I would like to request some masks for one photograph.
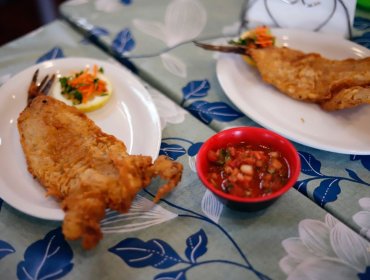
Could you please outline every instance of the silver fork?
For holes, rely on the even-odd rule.
[[[39,72],[39,69],[37,69],[34,74],[28,89],[28,97],[27,104],[29,105],[34,98],[40,95],[47,95],[53,83],[55,78],[55,74],[53,74],[49,79],[49,75],[46,75],[38,85],[37,81]]]

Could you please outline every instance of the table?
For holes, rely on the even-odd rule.
[[[209,123],[204,123],[187,111],[181,99],[182,89],[192,81],[207,80],[213,93],[204,100],[221,101],[232,107],[215,78],[215,61],[212,56],[197,49],[189,42],[159,55],[159,50],[169,47],[151,37],[150,48],[138,42],[145,42],[149,37],[135,32],[136,45],[128,60],[109,49],[106,42],[110,42],[111,28],[117,30],[132,22],[135,15],[152,20],[160,19],[169,1],[159,1],[144,8],[134,6],[145,1],[121,1],[119,9],[129,9],[124,17],[113,13],[91,10],[95,4],[105,9],[117,9],[117,1],[70,1],[61,6],[62,13],[77,30],[63,20],[58,20],[0,48],[0,84],[6,82],[13,75],[36,62],[54,58],[81,56],[102,59],[128,67],[135,72],[149,91],[160,113],[162,125],[162,146],[161,151],[184,164],[184,174],[181,183],[173,192],[156,206],[154,215],[158,222],[151,222],[143,229],[136,228],[145,222],[143,216],[133,213],[135,220],[123,219],[118,229],[104,228],[105,236],[96,249],[84,251],[78,242],[65,241],[61,233],[59,222],[45,221],[25,215],[0,200],[0,275],[7,279],[132,279],[309,279],[315,275],[320,279],[367,279],[370,274],[370,252],[368,215],[370,199],[367,190],[370,184],[369,169],[369,156],[342,155],[321,151],[294,143],[303,159],[310,157],[311,167],[304,164],[298,185],[266,210],[255,213],[241,213],[221,206],[202,185],[197,177],[194,167],[196,153],[193,149],[216,132],[226,127],[238,125],[258,125],[244,115],[227,122],[213,120]],[[207,7],[208,19],[218,19],[214,25],[208,24],[202,36],[209,38],[217,37],[222,26],[230,24],[239,19],[239,10],[244,1],[233,1],[223,17],[217,18],[217,11],[224,8],[223,1],[215,1],[211,7],[208,1],[189,1],[195,5],[201,3]],[[177,56],[187,64],[187,75],[183,77],[174,75],[164,69],[161,57]],[[319,189],[323,181],[335,183],[337,199],[322,200]],[[82,27],[97,26],[103,21],[106,27],[94,30],[104,38],[103,42],[93,37],[92,43],[86,40],[86,31]],[[159,185],[156,181],[147,190],[140,193],[138,205],[151,199],[151,195]],[[299,188],[299,184],[307,185],[304,192]],[[117,25],[116,20],[122,20],[122,26]],[[177,75],[183,73],[180,66]],[[153,53],[147,52],[153,48]]]
[[[194,47],[191,39],[204,40],[212,38],[211,43],[223,42],[223,37],[236,34],[242,17],[239,11],[243,9],[244,0],[233,0],[221,17],[218,10],[222,9],[223,1],[162,1],[148,4],[146,0],[107,5],[113,1],[106,1],[106,6],[100,6],[91,2],[76,6],[74,1],[62,5],[61,12],[65,19],[71,23],[100,46],[118,58],[129,58],[130,64],[140,76],[152,85],[163,92],[173,100],[216,131],[230,127],[242,125],[257,125],[253,120],[240,112],[225,94],[216,75],[217,55]],[[360,232],[361,226],[352,217],[362,209],[358,200],[368,196],[369,156],[343,155],[324,152],[297,144],[304,165],[297,189],[352,228]],[[369,36],[369,12],[357,8],[352,29],[352,40],[370,49]],[[189,11],[189,18],[177,21],[169,15],[176,5]],[[115,41],[123,29],[133,43],[128,43],[119,51],[115,46]],[[169,25],[167,39],[160,38],[155,27],[160,28]],[[181,24],[186,21],[197,22],[196,27],[181,30]],[[213,103],[220,108],[218,112],[211,113]],[[191,88],[198,88],[198,92],[189,92]],[[310,165],[311,158],[316,163],[316,167]],[[176,25],[178,30],[173,30],[169,27]],[[149,15],[144,11],[150,11]]]

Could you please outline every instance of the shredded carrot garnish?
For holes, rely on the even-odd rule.
[[[254,29],[253,32],[255,35],[255,44],[261,46],[262,48],[266,47],[271,46],[274,44],[274,36],[272,36],[269,29],[265,26],[261,26]]]
[[[107,86],[106,82],[98,78],[98,73],[100,70],[97,65],[93,65],[92,73],[89,68],[87,68],[72,76],[68,77],[64,77],[60,79],[62,86],[62,94],[67,95],[68,99],[73,99],[74,102],[81,103],[86,103],[93,98],[107,93]]]
[[[241,37],[237,40],[233,40],[229,42],[233,44],[246,46],[248,48],[263,48],[267,47],[272,46],[275,44],[275,38],[271,33],[269,28],[265,26],[260,26],[248,31],[241,35]]]
[[[271,47],[275,45],[275,36],[273,36],[268,26],[259,26],[255,28],[247,31],[242,34],[238,39],[230,40],[229,43],[233,45],[242,46],[245,50],[245,54],[243,57],[249,64],[253,65],[253,60],[249,54],[251,49],[259,49],[264,48]]]

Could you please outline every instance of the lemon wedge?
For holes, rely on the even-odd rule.
[[[248,64],[255,67],[256,65],[254,61],[251,57],[244,55],[242,55],[242,59]]]
[[[85,103],[77,104],[73,104],[72,100],[67,99],[62,93],[61,83],[58,81],[54,86],[52,90],[51,95],[55,98],[63,102],[68,105],[75,107],[79,110],[83,112],[90,112],[99,109],[105,105],[111,97],[112,95],[113,90],[112,85],[108,78],[104,75],[100,73],[98,75],[97,73],[97,78],[105,82],[107,91],[104,95],[96,96],[92,99],[88,101]]]

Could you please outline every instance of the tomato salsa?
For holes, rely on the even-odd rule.
[[[265,196],[276,191],[285,185],[289,177],[289,167],[285,158],[277,151],[265,146],[259,145],[252,145],[245,143],[239,143],[215,150],[210,150],[207,155],[209,162],[209,168],[207,178],[215,187],[227,193],[240,197],[258,197]]]

